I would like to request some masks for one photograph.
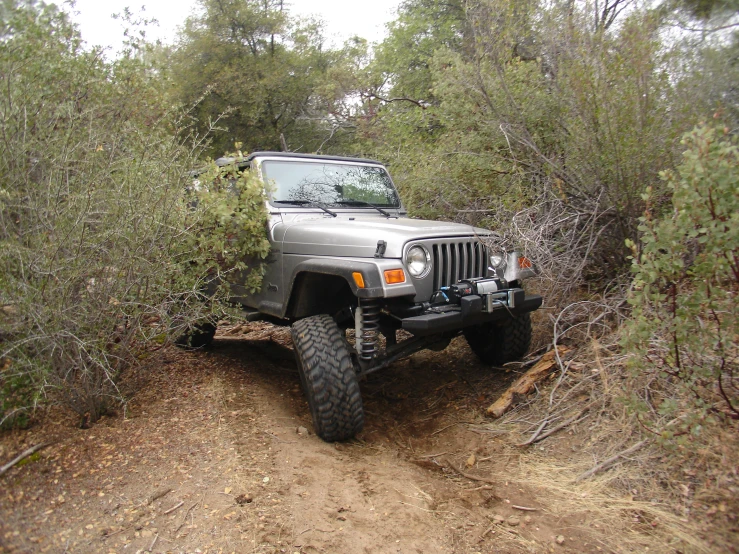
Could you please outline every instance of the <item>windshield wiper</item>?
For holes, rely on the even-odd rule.
[[[304,205],[310,207],[316,207],[322,210],[327,213],[333,217],[337,217],[337,214],[321,204],[316,202],[304,200],[274,200],[271,202],[275,204],[296,205]]]
[[[346,205],[367,206],[375,209],[388,218],[393,217],[393,215],[378,206],[371,203],[365,201],[355,200],[341,200],[336,202],[336,204]]]

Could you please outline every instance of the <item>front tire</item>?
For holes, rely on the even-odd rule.
[[[519,360],[527,353],[531,345],[532,329],[530,314],[527,312],[503,323],[488,323],[465,328],[463,333],[471,349],[485,365],[499,366],[509,362]]]
[[[316,433],[319,437],[328,442],[340,441],[350,439],[360,432],[364,424],[364,414],[362,400],[357,377],[347,343],[335,321],[329,315],[317,315],[300,320],[292,325],[292,335],[301,383],[310,407]]]

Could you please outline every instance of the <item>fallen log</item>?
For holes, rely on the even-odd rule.
[[[548,375],[552,368],[557,365],[555,354],[555,350],[548,352],[530,369],[510,386],[486,411],[488,415],[498,418],[504,414],[511,408],[516,397],[522,395],[526,395],[533,389],[535,384]],[[556,351],[558,351],[560,358],[571,349],[565,346],[558,346]]]

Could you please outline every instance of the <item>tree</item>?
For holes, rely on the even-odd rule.
[[[591,274],[609,279],[624,272],[629,254],[623,240],[638,240],[638,218],[645,207],[639,193],[648,184],[661,191],[660,168],[673,166],[678,158],[677,140],[698,118],[719,109],[728,116],[734,109],[735,83],[731,41],[713,41],[691,51],[679,41],[664,41],[662,32],[671,22],[664,4],[651,8],[634,1],[612,0],[591,3],[487,0],[462,6],[420,0],[406,3],[374,62],[376,81],[385,91],[366,97],[374,119],[367,136],[357,135],[367,153],[396,162],[395,175],[412,213],[432,217],[443,215],[502,227],[516,211],[538,205],[566,204],[555,209],[571,210],[581,236],[593,238],[583,242],[584,268]]]
[[[433,102],[433,81],[431,69],[431,62],[436,52],[440,50],[459,51],[464,41],[467,21],[465,3],[460,0],[445,2],[437,0],[407,0],[400,5],[397,20],[389,24],[389,36],[377,47],[375,66],[374,70],[380,74],[380,83],[390,97],[400,97],[429,104]]]
[[[327,71],[335,59],[336,53],[324,49],[320,26],[316,23],[299,25],[289,17],[281,0],[201,0],[202,14],[188,19],[173,56],[173,75],[180,100],[185,104],[193,106],[194,129],[203,134],[216,121],[218,127],[210,152],[217,157],[233,147],[234,142],[242,142],[246,150],[270,149],[281,150],[283,138],[291,150],[314,150],[326,137],[319,130],[326,127],[323,120],[315,115],[314,108],[321,103],[316,93],[325,80]]]
[[[675,0],[674,4],[676,8],[684,10],[694,17],[699,19],[706,20],[715,15],[736,14],[739,9],[739,2],[736,0]]]

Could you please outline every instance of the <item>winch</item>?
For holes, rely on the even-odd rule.
[[[430,305],[434,307],[449,306],[461,306],[462,312],[477,311],[491,312],[497,308],[516,308],[517,298],[522,300],[525,296],[524,290],[517,288],[508,288],[508,284],[503,278],[494,278],[465,279],[447,287],[443,287],[432,297]]]
[[[486,294],[495,292],[507,288],[507,284],[503,279],[497,278],[482,278],[478,279],[469,279],[460,281],[448,287],[442,287],[441,291],[445,292],[450,302],[457,304],[462,297],[472,295],[478,295],[482,296]]]

